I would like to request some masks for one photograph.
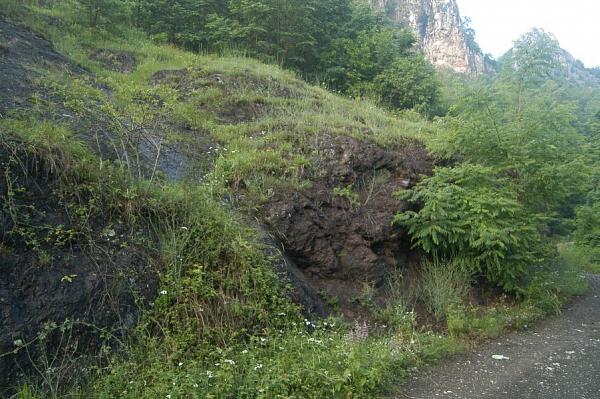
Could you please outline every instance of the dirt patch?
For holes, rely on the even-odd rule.
[[[318,163],[322,176],[315,179],[311,188],[302,192],[278,194],[265,208],[266,218],[273,231],[282,242],[287,253],[309,281],[315,290],[339,301],[343,311],[349,316],[353,316],[356,309],[356,299],[366,282],[380,287],[387,272],[408,267],[418,255],[411,251],[411,241],[406,232],[392,225],[392,219],[397,212],[407,209],[408,205],[394,198],[393,194],[413,184],[421,174],[431,173],[431,162],[426,155],[426,151],[416,144],[407,145],[406,151],[391,151],[347,137],[325,137],[318,145],[322,154]],[[413,151],[420,151],[425,155],[422,160]]]
[[[165,70],[159,71],[153,74],[150,79],[150,84],[154,86],[159,85],[166,85],[177,90],[181,99],[186,100],[190,98],[191,93],[197,90],[201,90],[212,87],[217,88],[221,90],[225,90],[224,79],[222,75],[218,74],[209,74],[205,71],[199,68],[187,68],[175,70]]]
[[[0,14],[0,114],[5,115],[9,112],[29,107],[28,100],[34,91],[33,79],[40,75],[33,68],[59,68],[77,74],[84,72],[81,68],[70,62],[67,58],[56,52],[51,43],[37,36],[29,30],[13,25],[4,20]]]
[[[89,56],[90,60],[98,62],[105,68],[112,71],[123,73],[130,73],[136,70],[137,66],[137,62],[134,55],[130,52],[105,49],[101,49],[94,52]]]
[[[243,87],[241,78],[235,78],[225,77],[220,74],[209,74],[197,68],[175,70],[165,70],[156,72],[150,79],[151,85],[166,85],[178,90],[181,100],[189,100],[191,92],[213,87],[223,91],[223,98],[233,97],[235,93],[250,89],[246,85],[255,83],[245,82]],[[215,115],[217,122],[225,124],[236,124],[252,122],[274,111],[274,107],[261,97],[253,100],[227,100],[223,103],[210,105],[200,104],[201,108]],[[253,93],[256,88],[252,88]]]
[[[298,99],[306,97],[305,90],[302,83],[295,82],[285,84],[271,77],[264,77],[255,75],[252,71],[248,70],[245,74],[232,77],[222,78],[222,82],[225,88],[232,91],[250,90],[257,93],[267,96],[279,97],[289,99]]]
[[[250,70],[247,75],[230,76],[212,72],[208,72],[199,68],[186,68],[188,69],[158,71],[151,77],[150,82],[153,85],[163,84],[168,85],[178,90],[184,99],[191,91],[209,87],[215,87],[221,90],[226,95],[231,95],[244,92],[250,92],[262,95],[266,97],[297,98],[301,98],[305,97],[303,87],[297,83],[286,85],[272,78],[265,78],[254,75]]]
[[[176,89],[179,91],[184,91],[192,89],[192,74],[198,70],[192,69],[182,69],[178,70],[165,70],[159,71],[153,74],[150,79],[150,83],[154,86],[159,85],[167,85]]]
[[[220,108],[217,112],[217,119],[220,123],[233,124],[248,123],[257,120],[273,111],[273,107],[268,104],[263,100],[258,99],[253,101],[244,100],[229,102],[220,107]]]

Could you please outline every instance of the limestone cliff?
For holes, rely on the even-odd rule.
[[[456,0],[370,0],[372,5],[376,8],[383,11],[395,21],[414,30],[417,36],[420,47],[429,61],[435,66],[452,70],[470,75],[478,75],[495,70],[493,64],[487,59],[464,27]]]

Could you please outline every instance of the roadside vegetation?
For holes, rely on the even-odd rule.
[[[14,109],[0,119],[0,151],[2,162],[0,256],[33,253],[33,263],[49,267],[76,246],[97,259],[125,250],[141,254],[141,263],[157,277],[153,293],[133,292],[133,301],[141,313],[127,329],[102,330],[83,367],[76,367],[83,350],[64,338],[83,326],[77,319],[48,324],[29,342],[15,341],[14,353],[25,353],[34,366],[16,387],[6,387],[10,398],[370,398],[391,391],[410,369],[461,351],[479,339],[493,338],[510,329],[526,329],[543,316],[559,313],[567,299],[586,292],[585,272],[600,272],[599,113],[600,93],[589,90],[586,108],[577,104],[578,87],[553,77],[558,45],[548,36],[520,39],[497,76],[471,81],[435,72],[413,48],[414,38],[355,2],[312,1],[290,11],[291,1],[222,2],[81,0],[28,1],[0,0],[6,17],[41,34],[84,70],[33,65],[35,90],[22,108]],[[424,142],[437,165],[432,174],[394,195],[413,206],[395,217],[396,226],[406,229],[423,259],[415,271],[388,270],[383,304],[376,299],[369,281],[358,301],[370,314],[365,320],[347,320],[337,314],[325,319],[305,315],[290,299],[291,288],[275,272],[257,226],[249,221],[276,192],[300,192],[324,173],[319,162],[325,142],[334,136],[348,136],[393,150]],[[362,204],[352,186],[340,186],[331,193],[359,209]],[[128,276],[114,269],[107,285],[127,291]],[[273,37],[273,24],[287,23],[281,37]],[[77,282],[77,274],[65,273],[61,284]],[[213,7],[215,11],[198,18],[197,7]],[[40,207],[39,197],[53,199]],[[177,157],[163,166],[165,156]],[[64,223],[46,216],[57,214]],[[314,35],[316,25],[325,31]]]

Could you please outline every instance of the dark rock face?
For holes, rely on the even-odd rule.
[[[323,176],[317,179],[312,187],[306,191],[280,195],[266,207],[267,219],[273,231],[281,241],[286,252],[298,267],[314,289],[338,299],[345,305],[350,305],[356,293],[365,282],[380,284],[389,270],[404,267],[409,263],[411,255],[410,239],[405,232],[391,225],[395,213],[406,209],[407,205],[394,198],[394,193],[407,187],[421,175],[431,173],[431,164],[424,149],[417,144],[409,144],[400,151],[385,150],[374,145],[346,137],[330,137],[327,154],[322,160]]]
[[[114,337],[123,337],[127,330],[135,326],[140,314],[140,304],[147,303],[156,295],[160,273],[141,248],[129,243],[132,233],[114,221],[103,218],[92,218],[84,225],[73,219],[73,208],[62,202],[55,192],[58,182],[57,177],[42,164],[21,150],[19,140],[3,134],[0,146],[0,231],[0,371],[0,396],[5,395],[4,389],[26,372],[32,371],[32,362],[39,372],[70,374],[69,370],[80,367],[88,361],[95,361],[103,344],[110,344],[111,340],[98,332],[105,328]],[[55,359],[52,364],[44,363],[44,355]],[[44,331],[48,332],[45,343],[38,334]],[[66,320],[70,327],[61,329]],[[17,217],[10,209],[18,209]]]
[[[33,33],[25,29],[17,27],[3,20],[0,13],[0,116],[8,111],[13,111],[27,107],[27,101],[33,92],[33,79],[39,75],[29,68],[45,66],[49,68],[58,68],[65,69],[74,73],[82,73],[82,69],[74,65],[65,57],[55,51],[51,43],[37,36]]]

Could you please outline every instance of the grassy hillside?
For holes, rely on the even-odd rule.
[[[441,126],[410,111],[395,115],[367,101],[344,98],[307,84],[290,72],[243,57],[194,54],[154,43],[135,29],[115,26],[115,32],[83,27],[69,2],[44,2],[32,7],[11,0],[0,0],[0,73],[11,78],[0,82],[0,117],[1,207],[0,257],[2,320],[8,328],[0,334],[1,393],[23,398],[51,397],[144,398],[273,398],[374,397],[387,390],[412,367],[463,349],[468,337],[495,336],[510,326],[522,327],[559,305],[551,302],[547,310],[534,301],[496,301],[495,293],[484,292],[477,299],[495,298],[489,309],[469,305],[471,275],[446,271],[460,268],[429,261],[421,273],[415,272],[422,254],[412,249],[406,230],[391,224],[396,212],[420,208],[392,195],[414,186],[422,174],[431,174],[433,161],[425,149],[427,144],[439,145]],[[579,292],[584,288],[579,274],[563,262],[566,291]],[[324,308],[332,317],[325,319],[309,313]],[[544,297],[546,279],[533,283]]]
[[[154,45],[139,33],[127,30],[116,36],[70,24],[70,11],[57,7],[20,9],[2,20],[3,73],[14,77],[2,100],[3,217],[5,222],[2,234],[3,273],[9,274],[10,288],[25,299],[25,312],[35,313],[33,295],[18,283],[42,272],[35,283],[50,287],[39,299],[64,310],[54,315],[25,315],[26,329],[10,314],[11,335],[2,337],[3,366],[11,370],[3,384],[16,380],[21,366],[32,383],[21,390],[21,397],[41,396],[112,397],[277,397],[370,396],[416,361],[423,350],[427,357],[446,350],[448,339],[415,332],[410,314],[400,313],[396,335],[373,335],[361,327],[347,329],[342,322],[305,320],[275,273],[257,231],[244,222],[278,191],[292,193],[308,187],[322,174],[323,143],[339,135],[398,149],[434,130],[418,117],[398,119],[369,103],[340,98],[320,88],[309,86],[288,72],[245,58],[190,54],[171,47]],[[63,308],[71,296],[85,294],[70,308]],[[26,31],[30,27],[54,46]]]

